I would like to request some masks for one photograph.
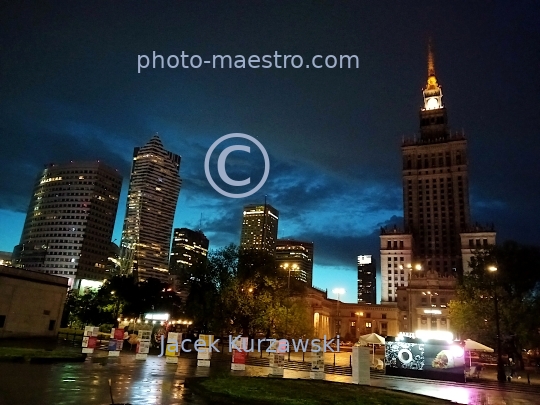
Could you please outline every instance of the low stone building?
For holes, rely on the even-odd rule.
[[[55,337],[59,326],[68,289],[68,278],[1,265],[0,270],[0,338],[39,337]]]
[[[399,309],[395,306],[346,303],[333,299],[327,298],[327,291],[308,286],[307,299],[311,307],[313,319],[314,335],[318,338],[329,337],[333,337],[339,334],[343,340],[357,340],[359,336],[371,333],[376,333],[382,336],[397,336],[399,329],[398,319],[399,315]]]

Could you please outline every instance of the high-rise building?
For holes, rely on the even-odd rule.
[[[197,231],[186,228],[175,228],[172,243],[169,269],[170,273],[174,280],[175,290],[182,293],[185,289],[185,285],[191,276],[192,267],[198,263],[204,262],[207,258],[209,246],[209,241],[202,231],[198,230]]]
[[[469,202],[468,179],[467,143],[463,133],[452,133],[448,126],[447,112],[442,100],[442,90],[436,78],[433,53],[430,45],[428,52],[428,73],[427,84],[423,92],[423,106],[420,111],[420,135],[412,139],[404,139],[402,144],[404,225],[404,231],[381,229],[381,242],[382,302],[391,302],[397,299],[397,287],[407,287],[412,272],[419,271],[436,272],[449,277],[460,275],[466,267],[472,253],[470,249],[471,240],[476,244],[477,239],[490,244],[495,242],[495,234],[493,228],[486,232],[471,231]]]
[[[240,246],[241,249],[252,249],[265,251],[273,255],[275,251],[278,229],[279,212],[270,205],[266,204],[253,204],[244,206]]]
[[[469,205],[467,151],[467,141],[462,133],[453,133],[448,129],[447,112],[442,101],[442,90],[436,79],[433,54],[430,46],[428,54],[428,77],[426,87],[423,91],[424,104],[420,111],[420,135],[418,139],[404,141],[402,146],[403,162],[403,193],[405,228],[412,233],[414,244],[413,248],[415,261],[422,265],[423,270],[453,273],[462,272],[460,231],[469,228]]]
[[[75,289],[83,288],[86,281],[102,281],[108,274],[108,256],[122,183],[122,178],[117,171],[99,162],[72,162],[67,164],[55,165],[48,165],[38,177],[35,184],[20,242],[14,249],[14,265],[29,269],[70,278],[69,285]]]
[[[275,259],[278,266],[288,272],[287,277],[289,276],[306,283],[310,286],[312,285],[313,265],[313,252],[314,246],[313,242],[306,242],[289,239],[278,239],[276,243],[275,252]]]
[[[163,144],[156,134],[145,146],[134,148],[133,161],[121,245],[121,260],[124,272],[133,272],[138,279],[155,278],[165,281],[169,281],[169,274],[168,270],[170,246],[173,222],[178,198],[181,186],[181,180],[179,173],[181,157],[164,149]]]
[[[358,279],[358,304],[376,304],[376,264],[371,255],[361,255],[357,257]]]

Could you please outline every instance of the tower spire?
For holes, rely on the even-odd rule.
[[[428,43],[428,78],[432,76],[435,76],[435,71],[434,58],[432,46],[432,40],[430,36]]]

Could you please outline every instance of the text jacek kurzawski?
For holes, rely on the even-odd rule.
[[[292,347],[294,352],[311,352],[339,352],[340,340],[336,337],[336,350],[331,347],[334,342],[334,338],[327,340],[326,336],[321,339],[292,339],[290,344],[288,340],[282,339],[244,339],[239,335],[234,338],[229,335],[229,352],[235,350],[243,352],[261,352],[261,344],[264,342],[268,343],[268,347],[265,351],[269,353],[288,353]],[[217,345],[221,339],[213,340],[207,347],[207,343],[202,339],[195,340],[194,345],[194,349],[190,349],[186,346],[193,343],[192,339],[184,339],[180,342],[171,342],[167,343],[168,350],[172,352],[177,352],[181,350],[188,353],[192,351],[198,352],[202,351],[206,352],[211,351],[220,352]],[[161,336],[161,352],[160,357],[164,355],[165,349],[164,336]]]

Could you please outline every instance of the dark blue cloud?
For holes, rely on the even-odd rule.
[[[225,3],[220,1],[129,4],[59,2],[28,7],[15,3],[4,6],[0,15],[0,42],[3,52],[0,62],[0,134],[2,141],[2,168],[0,172],[0,250],[9,250],[17,243],[35,176],[46,163],[99,158],[129,176],[133,147],[142,145],[158,131],[166,147],[182,156],[181,173],[183,184],[174,226],[198,227],[202,216],[202,226],[215,248],[239,240],[241,206],[267,199],[280,210],[280,235],[315,240],[321,278],[330,284],[332,267],[354,280],[355,254],[377,254],[379,226],[391,219],[399,222],[402,208],[400,141],[417,132],[421,93],[426,74],[425,55],[427,37],[431,35],[435,42],[437,76],[443,87],[451,127],[465,130],[469,143],[472,218],[480,222],[495,222],[501,240],[508,238],[540,244],[540,231],[532,225],[540,222],[539,122],[538,118],[540,83],[536,69],[540,62],[539,6],[505,2],[472,4],[436,3],[427,0],[408,4],[379,5],[336,1],[322,3],[305,0],[296,2]],[[271,162],[270,178],[260,191],[246,200],[225,199],[208,185],[202,164],[207,150],[219,136],[238,131],[254,136],[267,148]],[[137,74],[137,55],[155,52],[167,55],[185,52],[206,57],[215,54],[301,54],[307,62],[315,54],[356,54],[360,62],[359,69],[149,69]],[[232,178],[260,178],[260,155],[246,159],[241,153],[231,155],[227,167]],[[125,200],[121,201],[115,236],[119,237]]]

